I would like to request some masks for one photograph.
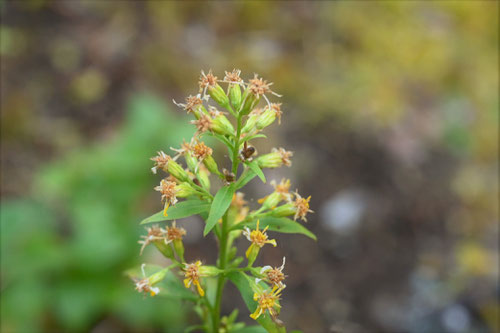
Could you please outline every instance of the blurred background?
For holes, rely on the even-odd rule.
[[[313,332],[499,332],[498,233],[498,1],[215,2],[147,1],[1,1],[1,323],[0,332],[179,332],[197,319],[179,300],[142,298],[122,272],[143,262],[162,263],[153,248],[139,258],[138,237],[146,231],[137,222],[161,209],[158,195],[152,189],[161,179],[151,174],[149,157],[190,138],[194,130],[183,113],[170,102],[197,92],[198,71],[212,69],[221,78],[224,70],[241,69],[245,80],[257,73],[274,83],[274,90],[282,95],[283,124],[267,128],[269,139],[254,142],[260,154],[280,145],[295,152],[292,169],[265,171],[269,180],[289,177],[303,195],[312,195],[312,214],[306,226],[318,235],[318,242],[296,235],[277,236],[279,247],[262,252],[261,262],[278,266],[286,254],[288,277],[281,318],[289,328]],[[195,218],[179,221],[187,230],[187,258],[215,262],[215,241],[202,238],[202,221]],[[240,320],[251,322],[236,290],[228,285],[223,313],[240,306]],[[247,187],[247,199],[265,196],[273,188],[256,180]]]

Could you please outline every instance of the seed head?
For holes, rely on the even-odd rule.
[[[293,152],[291,151],[287,151],[283,148],[279,148],[279,149],[274,148],[273,147],[272,152],[278,152],[281,157],[283,164],[289,167],[292,165],[291,158],[293,156]]]
[[[217,83],[217,77],[213,75],[211,68],[208,73],[206,75],[202,69],[201,74],[199,84],[201,90],[202,90],[208,87],[214,87]]]
[[[180,228],[176,227],[176,223],[174,220],[171,227],[167,227],[166,230],[166,237],[169,242],[171,241],[178,240],[182,240],[183,236],[186,234],[186,230],[184,228]]]
[[[313,212],[309,207],[309,202],[311,198],[311,196],[310,196],[306,199],[307,198],[302,198],[298,192],[294,192],[296,198],[294,202],[294,205],[296,209],[296,214],[295,212],[294,220],[298,220],[297,219],[299,216],[303,221],[307,222],[306,216],[308,212],[314,213]]]
[[[204,142],[196,142],[195,144],[191,146],[192,148],[193,156],[197,158],[199,161],[203,160],[207,157],[212,155],[212,149],[204,144]]]
[[[241,72],[241,70],[235,69],[234,68],[232,72],[225,71],[224,83],[225,82],[239,84],[243,81],[240,76]]]
[[[163,152],[164,151],[159,151],[157,156],[150,158],[151,160],[155,162],[155,164],[153,168],[151,169],[154,174],[156,174],[158,169],[165,169],[165,168],[168,164],[168,163],[171,159],[171,157]]]

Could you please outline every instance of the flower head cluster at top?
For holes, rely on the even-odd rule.
[[[145,220],[143,223],[168,221],[166,227],[155,225],[147,228],[147,234],[141,237],[140,255],[152,243],[162,254],[173,262],[172,266],[164,269],[148,277],[142,269],[143,277],[135,280],[137,290],[154,296],[162,290],[157,285],[166,276],[171,267],[180,268],[185,288],[193,287],[199,297],[204,298],[207,286],[203,280],[217,277],[219,288],[232,270],[245,275],[250,274],[253,278],[247,280],[254,293],[255,306],[250,317],[256,319],[267,313],[275,323],[280,324],[278,317],[280,310],[279,300],[285,287],[284,258],[281,266],[274,268],[268,265],[261,267],[253,267],[261,249],[267,244],[277,247],[277,240],[268,238],[267,231],[279,231],[279,226],[273,224],[273,220],[296,225],[298,220],[307,221],[307,215],[312,212],[309,205],[310,197],[303,197],[297,191],[291,192],[291,180],[270,181],[274,191],[258,201],[259,207],[252,210],[243,193],[237,191],[257,176],[265,182],[264,169],[292,165],[293,152],[280,147],[272,148],[270,152],[260,155],[252,144],[253,140],[265,137],[261,132],[276,121],[281,122],[282,104],[269,101],[271,96],[281,96],[270,89],[273,84],[255,74],[246,81],[241,78],[241,70],[227,71],[221,80],[212,71],[202,72],[199,81],[199,90],[193,95],[188,96],[183,103],[173,102],[194,118],[190,122],[194,127],[194,134],[191,139],[182,143],[179,148],[171,148],[173,155],[160,151],[151,158],[153,165],[151,170],[155,174],[166,174],[153,189],[159,193],[163,208],[161,212]],[[171,219],[203,213],[207,214],[205,234],[212,231],[219,243],[220,253],[217,266],[204,265],[199,259],[189,263],[185,261],[183,239],[187,231]],[[228,147],[231,169],[220,168],[215,158],[213,149],[203,140],[207,137],[214,138]],[[243,235],[250,243],[245,254],[248,264],[243,267],[238,267],[243,258],[237,256],[233,241]],[[212,191],[212,185],[215,180],[219,189],[215,195]],[[215,330],[218,324],[215,317],[212,321]],[[180,203],[178,199],[186,199],[186,204]],[[208,311],[217,311],[209,307]]]

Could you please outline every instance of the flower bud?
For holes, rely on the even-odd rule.
[[[259,119],[261,115],[262,111],[260,108],[257,108],[252,111],[249,115],[246,122],[241,131],[243,133],[248,133],[253,131],[256,127],[257,122]]]
[[[196,158],[194,157],[190,151],[185,151],[184,154],[184,158],[188,167],[190,171],[194,172],[195,171],[198,164],[198,162]]]
[[[165,241],[162,240],[158,240],[153,243],[158,250],[166,257],[171,259],[174,258],[174,253],[172,247],[171,248],[170,244],[166,244]]]
[[[170,160],[167,165],[166,167],[168,172],[173,176],[180,181],[184,182],[188,179],[188,175],[186,172],[176,161]]]
[[[280,104],[271,104],[269,108],[268,106],[259,118],[256,124],[257,129],[260,130],[272,124],[275,120],[277,116],[280,117],[282,112],[280,109]]]
[[[179,257],[184,263],[184,247],[182,239],[176,239],[172,242],[176,252]]]
[[[201,267],[200,265],[199,271],[202,276],[215,276],[221,273],[222,271],[216,267],[214,266],[202,265]]]
[[[207,169],[203,167],[200,167],[197,173],[197,178],[200,182],[201,186],[209,192],[211,183],[210,185],[209,173]]]
[[[207,156],[203,159],[204,166],[205,165],[209,171],[213,173],[218,175],[219,177],[223,177],[222,173],[219,172],[217,164],[211,155]]]
[[[260,168],[274,168],[281,167],[283,164],[287,166],[291,166],[291,162],[290,157],[293,156],[293,152],[280,148],[279,149],[273,148],[271,153],[266,154],[261,156],[257,158],[257,162]]]
[[[284,217],[288,216],[295,215],[296,211],[296,208],[294,204],[292,203],[287,203],[287,204],[276,207],[273,211],[272,209],[271,215],[277,217]]]
[[[246,115],[252,110],[256,107],[260,100],[260,96],[251,93],[249,89],[246,89],[243,95],[242,100],[242,105],[240,111],[240,115]]]
[[[165,276],[168,271],[168,269],[163,269],[155,273],[148,278],[149,280],[150,285],[154,285],[162,281],[165,277]]]
[[[177,193],[176,191],[176,196],[182,198],[188,197],[190,196],[199,194],[197,190],[192,187],[189,183],[185,182],[181,183],[176,186]]]
[[[283,164],[281,157],[278,152],[273,152],[261,156],[256,159],[258,164],[260,168],[274,168],[281,167]]]
[[[208,85],[208,92],[209,94],[212,98],[216,102],[221,106],[227,109],[229,109],[229,99],[223,89],[220,85],[216,83],[216,84],[212,86]]]
[[[215,133],[223,135],[233,135],[235,131],[231,123],[228,119],[226,119],[228,118],[221,113],[213,119],[212,122],[211,128]]]
[[[272,209],[276,207],[279,203],[281,200],[281,194],[277,192],[273,192],[265,198],[262,204],[262,209]]]
[[[229,96],[230,102],[232,106],[236,111],[240,109],[241,103],[241,89],[239,85],[237,84],[231,84],[229,87]]]
[[[246,253],[247,261],[248,259],[248,266],[252,266],[256,259],[260,251],[260,247],[253,244],[248,248],[248,249]]]

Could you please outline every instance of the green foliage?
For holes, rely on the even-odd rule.
[[[288,218],[284,217],[280,218],[268,216],[265,216],[261,218],[260,217],[259,222],[260,228],[268,227],[268,230],[285,233],[291,233],[302,234],[315,240],[317,240],[316,236],[309,230],[299,223]],[[253,221],[240,223],[235,225],[232,230],[240,230],[246,227],[251,229],[255,229],[257,221]]]
[[[211,205],[210,210],[204,231],[204,235],[208,234],[216,224],[219,219],[225,214],[230,205],[236,188],[232,185],[229,186],[224,186],[217,192]]]
[[[168,216],[164,216],[163,210],[141,221],[140,224],[145,224],[164,221],[170,220],[174,220],[188,217],[193,215],[198,214],[209,212],[211,208],[210,204],[204,201],[193,199],[188,200],[177,204],[168,210]]]
[[[164,299],[144,299],[133,290],[133,283],[121,273],[125,268],[136,264],[139,245],[130,246],[137,242],[137,218],[143,214],[140,199],[145,197],[153,184],[151,177],[143,171],[149,168],[148,158],[163,144],[174,144],[174,139],[190,135],[191,131],[167,111],[161,101],[148,95],[138,95],[131,99],[125,120],[113,139],[100,142],[70,154],[61,160],[47,165],[37,173],[32,197],[3,201],[0,208],[1,220],[1,276],[3,288],[1,302],[1,331],[26,332],[57,331],[86,331],[103,317],[113,316],[134,328],[177,332],[185,319],[185,309],[174,300]]]

